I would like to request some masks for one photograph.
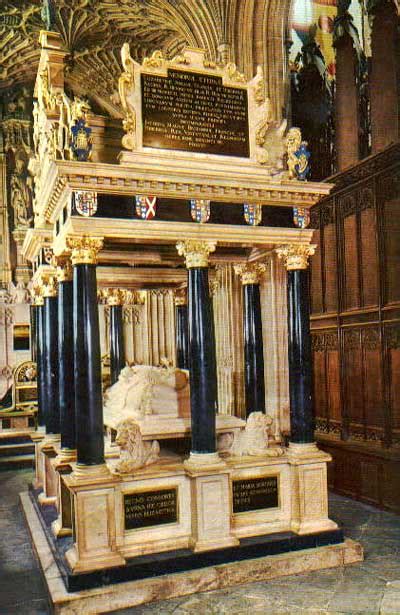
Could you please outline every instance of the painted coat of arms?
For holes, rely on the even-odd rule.
[[[93,191],[73,191],[73,207],[79,215],[86,217],[90,217],[94,215],[97,211],[98,204],[97,199],[97,193]]]
[[[262,206],[259,204],[254,204],[244,203],[243,208],[244,218],[247,224],[254,226],[261,224],[262,214]]]
[[[90,157],[92,149],[92,140],[91,135],[92,129],[86,126],[86,121],[82,118],[75,121],[75,124],[71,128],[71,138],[70,147],[75,158],[79,161],[87,161]]]
[[[192,219],[196,222],[200,223],[204,223],[208,222],[210,215],[210,200],[206,199],[190,199],[190,210]]]
[[[308,209],[304,208],[293,208],[293,221],[295,226],[303,229],[308,227],[310,223],[310,213]]]
[[[156,215],[157,197],[152,195],[136,195],[135,200],[135,207],[137,216],[144,220],[148,220],[153,219]]]

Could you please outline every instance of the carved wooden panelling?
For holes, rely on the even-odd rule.
[[[361,241],[360,251],[361,253],[362,289],[362,305],[366,307],[378,305],[379,301],[379,294],[378,257],[376,235],[376,229],[375,210],[370,208],[362,210],[360,214],[361,229],[360,227]]]
[[[357,222],[356,215],[353,214],[346,217],[343,222],[344,230],[344,243],[345,247],[344,254],[344,309],[352,309],[360,307],[359,286],[358,255],[357,234]]]
[[[396,301],[400,301],[400,286],[399,282],[400,278],[400,196],[398,198],[385,202],[383,210],[383,220],[385,255],[386,264],[385,273],[386,303],[391,303]]]
[[[400,146],[394,146],[382,153],[352,169],[334,178],[336,188],[329,198],[318,204],[317,220],[321,229],[317,239],[322,256],[322,266],[312,268],[312,300],[313,314],[312,323],[317,433],[320,444],[334,456],[330,471],[330,483],[336,490],[400,512],[400,223]],[[327,343],[327,325],[341,342],[335,349]],[[332,266],[333,279],[329,278],[329,266],[337,260],[337,271]]]
[[[322,247],[320,239],[320,231],[316,230],[314,233],[313,240],[319,247],[312,259],[311,268],[311,309],[312,313],[321,313],[323,310],[323,292],[321,271]]]
[[[332,312],[336,311],[338,307],[337,298],[337,270],[336,237],[336,228],[334,224],[330,223],[324,227],[324,262],[325,284],[325,312]]]

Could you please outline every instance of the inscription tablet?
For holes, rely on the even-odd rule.
[[[221,77],[197,73],[169,69],[167,77],[141,73],[143,133],[143,145],[148,147],[244,157],[249,157],[248,99],[247,101],[247,89],[223,86]]]
[[[125,530],[128,530],[177,522],[178,518],[177,488],[133,493],[124,495]]]
[[[233,480],[233,513],[238,513],[278,507],[278,476],[271,476],[273,477],[252,478],[241,480]]]

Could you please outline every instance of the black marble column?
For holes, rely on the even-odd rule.
[[[119,374],[125,365],[125,358],[123,334],[122,305],[110,305],[110,318],[109,322],[110,338],[110,361],[111,385],[118,381]]]
[[[261,314],[260,291],[258,283],[243,284],[244,336],[244,357],[246,417],[252,412],[257,411],[265,413],[265,389],[264,372],[263,339]]]
[[[63,451],[73,451],[76,447],[75,408],[73,338],[73,290],[72,273],[67,266],[59,268],[58,321],[58,348],[59,370],[59,397],[60,413],[61,447]]]
[[[60,434],[60,428],[59,396],[58,383],[58,300],[57,296],[47,296],[44,294],[44,336],[43,356],[44,388],[42,401],[44,412],[46,431],[47,434]]]
[[[38,405],[37,420],[38,426],[42,427],[46,425],[45,418],[45,410],[44,401],[46,397],[45,390],[45,385],[44,372],[45,374],[44,357],[44,299],[42,302],[37,304],[37,319],[36,317],[37,331],[36,335],[37,341],[37,385]]]
[[[288,269],[288,323],[289,345],[289,379],[290,401],[291,431],[290,441],[294,443],[314,443],[314,419],[312,389],[312,365],[310,323],[309,286],[309,269]]]
[[[100,342],[99,335],[99,321],[97,299],[97,291],[96,268],[95,264],[85,262],[81,263],[75,258],[72,250],[72,259],[74,264],[73,285],[74,358],[75,394],[77,466],[90,466],[104,464],[104,447]],[[85,259],[85,249],[77,248],[78,257]]]
[[[30,309],[30,340],[31,360],[36,363],[37,360],[37,304],[31,304]]]
[[[178,296],[175,301],[176,329],[175,328],[176,342],[176,355],[177,367],[181,369],[189,369],[189,354],[188,331],[188,311],[187,304]]]
[[[188,302],[190,385],[192,441],[192,453],[216,453],[216,416],[217,388],[215,340],[212,302],[209,292],[208,267],[194,267],[188,269]]]

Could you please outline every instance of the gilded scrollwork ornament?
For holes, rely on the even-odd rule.
[[[133,92],[135,84],[134,66],[134,62],[130,54],[129,43],[124,43],[121,50],[121,58],[124,71],[121,74],[118,81],[118,92],[124,115],[123,124],[123,128],[126,134],[122,137],[122,146],[128,150],[134,150],[136,147],[136,112],[134,107],[129,100],[129,95]]]

